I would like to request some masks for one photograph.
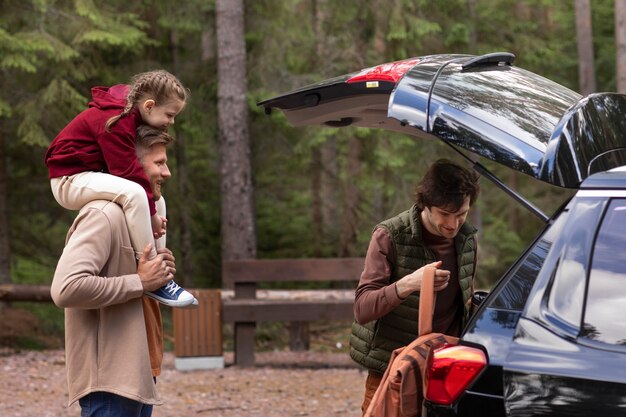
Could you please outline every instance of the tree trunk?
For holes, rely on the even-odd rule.
[[[11,283],[10,264],[10,236],[8,215],[9,216],[7,201],[8,197],[6,155],[6,151],[3,132],[0,130],[0,284],[6,284]]]
[[[390,167],[385,163],[377,175],[381,178],[382,186],[378,187],[374,190],[371,217],[377,222],[389,217],[389,200],[387,191],[393,186],[393,176]],[[375,13],[375,23],[373,42],[373,48],[377,56],[384,57],[384,61],[386,62],[394,59],[393,54],[389,52],[387,37],[389,30],[389,17],[387,13]],[[375,148],[371,151],[375,153],[377,149],[383,149],[389,152],[390,144],[388,135],[384,133],[376,136],[375,142]],[[371,5],[376,9],[383,10],[387,7],[387,0],[378,0]],[[393,7],[398,7],[396,3]]]
[[[626,0],[615,0],[615,33],[616,55],[616,68],[617,88],[617,92],[624,93],[626,92]]]
[[[222,260],[232,260],[256,257],[256,235],[254,213],[253,192],[250,157],[250,143],[248,123],[248,111],[246,99],[246,55],[244,37],[244,9],[242,0],[216,0],[216,9],[218,68],[218,117],[220,150]]]
[[[469,35],[469,42],[470,50],[477,51],[478,35],[477,28],[476,30],[478,24],[477,19],[478,14],[477,13],[477,0],[467,0],[467,4],[469,17],[470,21],[469,26],[470,30]]]
[[[378,175],[380,175],[382,186],[378,187],[374,190],[374,194],[372,208],[372,218],[376,223],[388,217],[389,217],[391,208],[388,190],[394,188],[394,174],[392,169],[387,165],[384,166]],[[390,148],[391,146],[389,138],[381,135],[376,142],[376,147],[385,150],[387,154],[391,152]]]
[[[322,152],[319,144],[314,144],[311,149],[311,160],[310,164],[311,180],[311,202],[312,229],[311,232],[313,244],[313,256],[320,257],[323,253],[324,220],[323,211],[323,204],[321,179],[323,170]],[[320,59],[324,50],[322,31],[322,26],[324,17],[322,0],[312,0],[312,25],[315,35],[317,41],[315,46],[316,52],[311,58],[311,68],[319,68]]]
[[[541,24],[545,29],[546,33],[552,33],[555,29],[554,6],[547,4],[543,6],[541,14]]]
[[[359,222],[358,209],[360,201],[360,194],[359,189],[356,184],[361,168],[360,158],[362,145],[359,138],[355,137],[351,138],[348,145],[348,149],[346,173],[346,178],[344,182],[344,207],[342,219],[342,223],[341,244],[339,257],[348,257],[355,256]]]
[[[311,149],[311,186],[312,202],[311,206],[312,224],[312,228],[311,232],[313,244],[313,257],[321,257],[323,253],[323,245],[324,225],[322,209],[323,202],[321,192],[321,181],[322,161],[321,152],[319,146],[313,146]]]
[[[322,214],[324,225],[324,231],[323,242],[334,247],[333,251],[336,257],[338,249],[337,244],[340,233],[340,197],[339,164],[337,141],[336,137],[329,137],[321,146],[321,162],[322,166],[321,177]]]
[[[337,141],[334,137],[328,137],[324,142],[312,149],[311,159],[312,187],[312,196],[313,236],[315,240],[315,253],[329,252],[323,249],[328,245],[334,246],[331,255],[336,256],[339,249],[337,245],[341,232],[339,228],[340,211],[339,175]],[[312,60],[311,68],[323,69],[326,61],[325,57],[328,55],[325,42],[327,37],[324,31],[324,24],[328,18],[328,0],[312,0],[312,8],[313,28],[317,41],[315,45],[316,50]],[[319,249],[317,245],[317,239],[319,239]]]
[[[589,0],[576,0],[575,5],[576,27],[579,67],[579,81],[580,93],[585,96],[596,91],[596,85],[594,65],[594,55],[591,12]]]

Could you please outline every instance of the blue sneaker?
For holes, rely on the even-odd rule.
[[[155,291],[144,293],[148,296],[156,300],[165,305],[173,307],[185,307],[197,302],[194,296],[183,288],[181,287],[172,280],[169,283]]]

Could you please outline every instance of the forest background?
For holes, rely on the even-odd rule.
[[[364,256],[373,225],[411,206],[414,187],[429,164],[440,157],[459,158],[442,144],[369,129],[292,128],[279,111],[267,116],[255,103],[308,84],[394,60],[439,53],[480,54],[504,50],[516,54],[516,65],[556,81],[585,95],[595,91],[624,91],[624,31],[625,1],[495,0],[246,0],[130,1],[64,0],[0,0],[0,283],[49,284],[68,229],[76,213],[61,208],[52,197],[43,156],[48,145],[65,124],[86,107],[92,86],[125,83],[136,73],[163,67],[178,76],[191,93],[190,100],[171,130],[176,139],[169,161],[173,176],[165,188],[169,221],[168,244],[178,259],[177,282],[188,287],[221,287],[220,268],[222,259]],[[482,194],[470,217],[479,228],[478,287],[490,288],[540,230],[543,223],[486,180],[481,180]],[[549,215],[571,191],[549,187],[486,161],[480,161]]]

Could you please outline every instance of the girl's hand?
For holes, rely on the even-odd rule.
[[[153,234],[154,239],[158,239],[165,235],[166,231],[167,223],[167,219],[156,214],[151,217],[151,222]]]

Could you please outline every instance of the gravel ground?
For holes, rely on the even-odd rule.
[[[156,407],[152,417],[178,417],[182,416],[227,417],[338,416],[360,417],[360,406],[366,374],[355,366],[345,353],[289,352],[276,352],[258,353],[256,357],[257,366],[250,368],[242,368],[232,365],[232,353],[227,352],[224,357],[226,365],[224,369],[180,372],[175,369],[173,353],[166,353],[162,374],[158,381],[159,390],[165,402],[163,406]],[[68,409],[66,405],[67,399],[64,352],[60,350],[18,352],[10,349],[2,349],[0,353],[0,417],[36,417],[79,416],[81,412],[76,404]]]

